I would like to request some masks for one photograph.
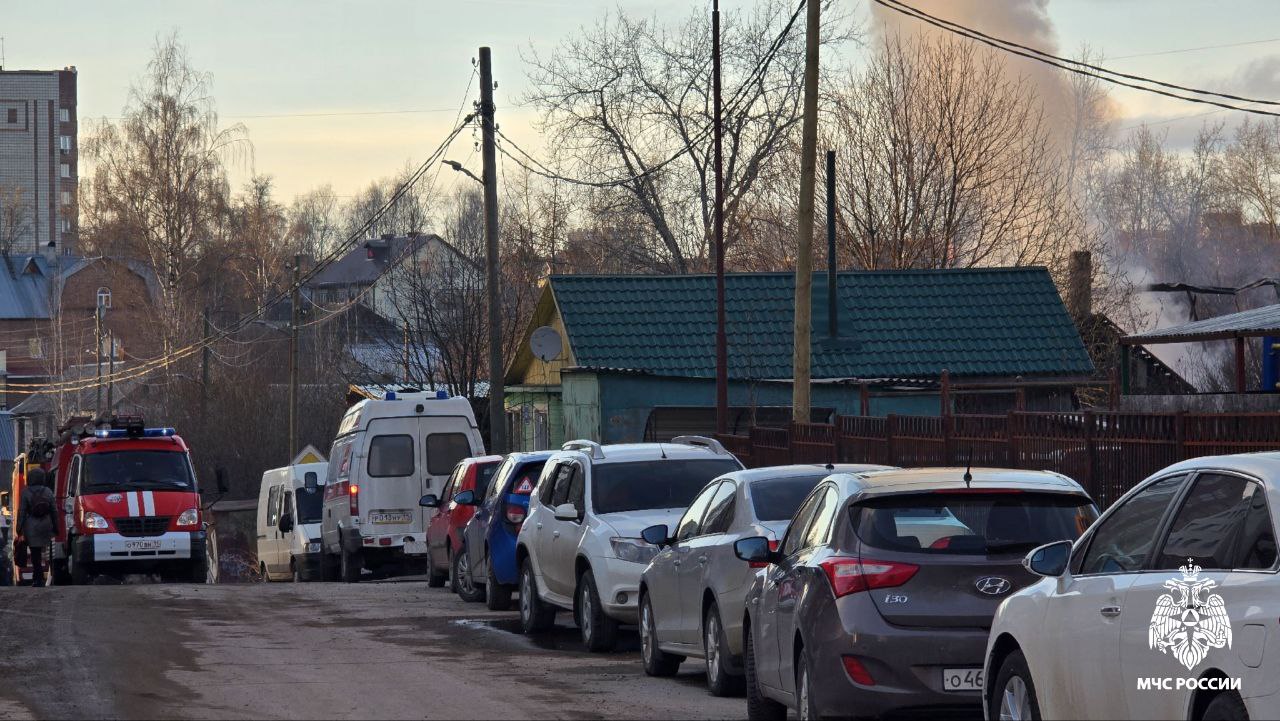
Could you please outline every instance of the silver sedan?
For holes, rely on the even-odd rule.
[[[646,528],[642,537],[661,548],[643,573],[640,589],[640,620],[643,661],[648,675],[672,676],[686,658],[699,658],[705,661],[708,687],[717,696],[741,694],[743,687],[742,644],[741,624],[745,594],[757,570],[735,557],[734,543],[741,538],[764,536],[776,543],[784,534],[798,505],[822,479],[834,473],[860,473],[888,467],[862,464],[820,465],[812,464],[773,467],[732,472],[713,480],[699,493],[673,529],[660,525]]]

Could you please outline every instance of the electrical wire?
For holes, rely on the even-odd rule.
[[[1280,42],[1280,38],[1272,38],[1259,40],[1186,48],[1161,51],[1138,53],[1111,57],[1110,60],[1116,60],[1137,58],[1178,54],[1213,49],[1220,49],[1272,43],[1276,42]]]
[[[1094,78],[1133,89],[1189,102],[1211,105],[1225,109],[1275,117],[1280,117],[1280,113],[1253,108],[1245,108],[1214,100],[1189,96],[1137,84],[1141,82],[1188,92],[1255,104],[1280,105],[1280,101],[1256,99],[1181,86],[1135,75],[1121,73],[1098,66],[1050,54],[1037,49],[983,33],[963,25],[938,18],[897,0],[873,0],[882,6],[946,31],[1009,53],[1040,62],[1062,70]]]

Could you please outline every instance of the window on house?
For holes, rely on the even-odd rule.
[[[10,124],[14,124],[18,123],[18,110],[15,108],[7,108],[7,122]]]
[[[110,288],[106,287],[100,287],[97,292],[97,303],[98,307],[107,308],[112,308],[112,294]]]
[[[59,147],[62,153],[66,153],[70,152],[71,148],[71,137],[69,136],[63,135],[59,137]]]
[[[72,201],[71,200],[71,193],[68,191],[61,191],[60,196],[62,205],[70,205]]]
[[[61,232],[65,233],[69,233],[72,228],[71,221],[67,219],[61,219],[60,224]]]
[[[62,163],[60,166],[60,177],[65,178],[70,178],[71,176],[70,165],[66,163]]]
[[[70,113],[68,108],[59,108],[59,122],[70,122]]]
[[[42,339],[37,337],[29,339],[29,357],[35,359],[42,359],[44,356]]]

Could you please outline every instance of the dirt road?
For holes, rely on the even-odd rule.
[[[746,714],[744,700],[711,697],[695,662],[676,679],[648,679],[641,668],[635,632],[625,632],[622,647],[613,654],[588,654],[579,642],[576,627],[563,626],[535,644],[518,633],[515,613],[494,613],[417,580],[355,584],[141,585],[46,588],[0,588],[0,719],[17,718],[354,718],[457,719],[620,718],[632,719],[741,718]]]

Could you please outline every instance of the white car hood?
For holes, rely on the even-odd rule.
[[[674,535],[674,526],[686,509],[659,509],[655,510],[629,511],[599,515],[598,518],[612,528],[618,537],[639,538],[643,529],[653,525],[664,524],[668,527],[668,535]]]

